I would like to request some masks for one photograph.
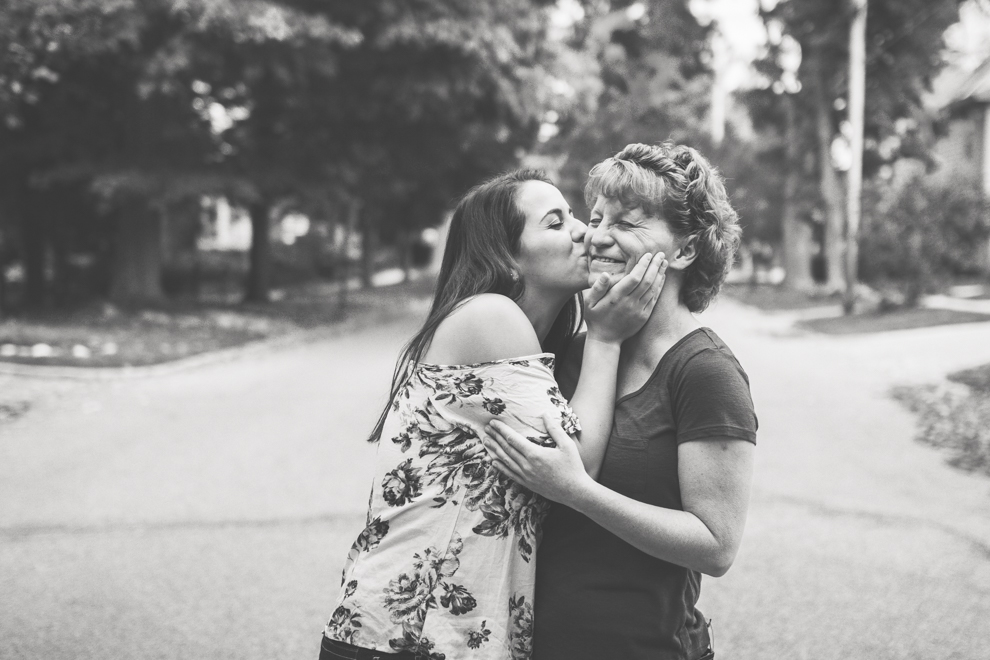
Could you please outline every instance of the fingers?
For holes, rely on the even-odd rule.
[[[663,253],[657,253],[651,260],[643,279],[634,293],[638,293],[640,301],[646,306],[652,306],[656,302],[665,280],[666,269],[668,264]]]
[[[514,436],[516,432],[503,423],[492,420],[486,427],[487,438],[482,438],[485,448],[497,459],[510,469],[516,472],[522,472],[521,465],[526,459],[513,444]],[[522,442],[527,442],[524,438]]]
[[[556,442],[558,447],[565,447],[574,441],[562,427],[559,418],[549,413],[544,413],[542,416],[546,430]]]
[[[491,458],[492,465],[496,467],[499,471],[508,476],[517,482],[521,481],[521,472],[519,466],[515,464],[510,460],[495,438],[487,437],[483,442],[485,450],[487,450]]]
[[[506,476],[521,484],[526,484],[520,461],[521,455],[512,445],[508,436],[515,433],[511,428],[493,420],[485,429],[487,435],[481,438],[484,448],[492,456],[492,465]],[[502,428],[497,428],[494,424],[499,424]]]
[[[496,468],[500,472],[507,477],[518,483],[525,484],[524,480],[520,474],[509,467],[499,459],[493,457],[492,462],[492,466]]]
[[[664,253],[659,252],[651,257],[644,270],[643,277],[638,281],[633,295],[641,296],[652,289],[665,259]]]
[[[591,288],[587,298],[587,303],[593,308],[607,293],[610,287],[611,280],[607,273],[601,273]]]
[[[518,463],[525,461],[528,453],[534,445],[523,436],[503,422],[496,420],[491,420],[488,424],[487,429],[491,430],[491,435],[496,438],[509,456],[511,458]]]
[[[631,271],[620,279],[620,281],[612,287],[611,292],[616,298],[628,295],[635,291],[646,274],[653,256],[650,252],[643,254]]]

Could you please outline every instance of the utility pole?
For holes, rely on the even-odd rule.
[[[851,0],[855,11],[850,30],[850,41],[848,119],[851,128],[849,138],[850,142],[851,162],[847,175],[847,207],[845,253],[846,288],[843,305],[846,314],[852,314],[855,304],[855,290],[858,278],[858,246],[861,208],[863,140],[864,131],[866,60],[866,32],[868,0]]]
[[[712,143],[716,148],[720,147],[724,139],[728,99],[728,93],[725,80],[726,70],[730,61],[730,55],[728,51],[728,45],[719,25],[715,23],[711,39],[713,76],[710,113]]]

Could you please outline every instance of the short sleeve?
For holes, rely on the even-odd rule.
[[[678,444],[691,441],[729,438],[747,441],[755,444],[758,422],[751,396],[748,377],[736,359],[727,351],[717,348],[706,348],[693,356],[683,365],[673,384],[672,396]]]
[[[549,446],[555,444],[544,428],[543,415],[549,413],[558,417],[565,432],[573,435],[580,431],[579,421],[558,387],[547,362],[532,359],[507,361],[480,367],[462,376],[460,380],[470,379],[473,385],[468,396],[456,396],[445,390],[437,391],[430,397],[440,415],[452,423],[471,428],[480,438],[486,424],[494,419],[500,420],[535,443]]]

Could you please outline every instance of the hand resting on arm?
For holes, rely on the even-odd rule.
[[[746,518],[755,446],[747,441],[728,438],[699,440],[681,444],[678,449],[678,474],[684,511],[667,509],[631,499],[599,484],[585,472],[576,444],[561,428],[557,420],[547,416],[545,420],[547,430],[557,443],[556,447],[535,446],[498,421],[490,423],[486,447],[493,456],[493,463],[507,475],[534,491],[574,509],[642,551],[660,559],[716,577],[724,574],[732,564],[739,547]]]

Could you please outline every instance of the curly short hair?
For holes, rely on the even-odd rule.
[[[630,144],[614,156],[599,163],[592,168],[585,189],[585,201],[591,209],[599,196],[617,200],[628,209],[639,208],[652,217],[662,218],[678,238],[697,237],[698,256],[686,271],[680,299],[693,312],[704,311],[717,294],[732,266],[740,242],[741,230],[736,213],[730,205],[721,175],[702,155],[692,148],[667,142],[659,145]]]

